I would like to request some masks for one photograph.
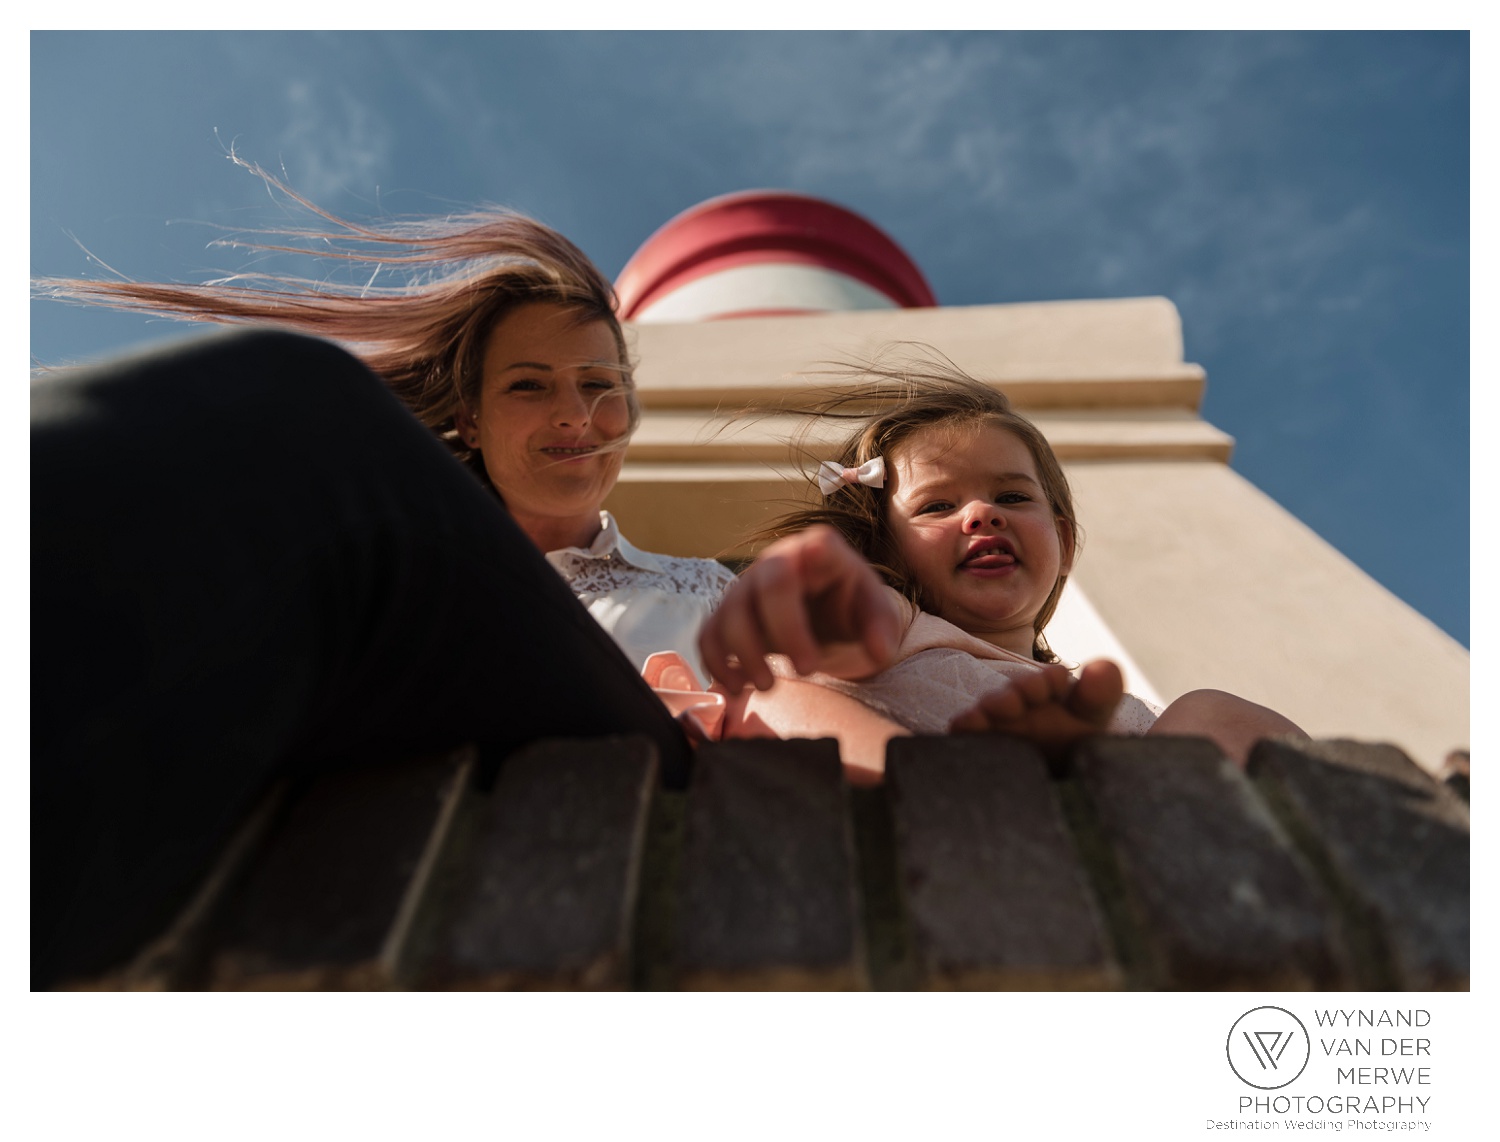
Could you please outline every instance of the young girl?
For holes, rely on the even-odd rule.
[[[704,655],[733,694],[725,721],[725,736],[836,736],[852,778],[879,779],[889,738],[908,733],[995,732],[1019,734],[1054,752],[1092,733],[1171,733],[1211,737],[1241,765],[1259,738],[1302,731],[1275,712],[1219,691],[1195,690],[1160,710],[1124,692],[1120,669],[1107,659],[1091,662],[1074,675],[1053,654],[1043,635],[1077,556],[1082,537],[1067,480],[1046,438],[996,391],[954,369],[901,374],[904,392],[894,405],[864,419],[861,427],[819,474],[820,504],[785,517],[766,530],[767,538],[803,536],[802,545],[847,543],[877,572],[885,585],[873,598],[867,590],[848,631],[866,630],[865,642],[819,659],[804,651],[797,662],[772,654],[768,673],[757,664],[760,649],[792,649],[796,642],[776,634],[789,620],[735,596],[704,633]],[[809,597],[841,589],[853,600],[858,562],[849,562]],[[883,624],[900,632],[893,654],[884,654],[868,631]],[[746,632],[758,625],[764,634],[759,645]],[[758,689],[738,693],[747,679]]]

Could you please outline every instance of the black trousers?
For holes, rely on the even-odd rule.
[[[501,506],[360,362],[332,344],[273,330],[215,335],[102,367],[50,375],[32,384],[32,986],[41,987],[109,968],[166,925],[239,819],[274,776],[478,741],[495,755],[538,737],[640,732],[657,740],[668,772],[684,772],[689,747],[660,702]]]

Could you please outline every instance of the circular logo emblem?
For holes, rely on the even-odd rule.
[[[1251,1087],[1267,1090],[1278,1089],[1293,1082],[1306,1067],[1310,1054],[1310,1040],[1304,1025],[1294,1014],[1280,1007],[1264,1006],[1252,1009],[1239,1018],[1231,1028],[1226,1045],[1228,1061],[1235,1074]]]

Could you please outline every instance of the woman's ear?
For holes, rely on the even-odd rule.
[[[1065,517],[1057,516],[1056,521],[1061,550],[1060,575],[1067,575],[1071,573],[1076,547],[1076,535],[1072,525]]]
[[[475,416],[466,405],[461,404],[455,413],[453,419],[454,426],[460,438],[468,448],[473,449],[477,448],[479,443],[479,433]]]

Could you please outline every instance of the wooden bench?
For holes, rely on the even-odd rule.
[[[125,969],[82,986],[139,989],[693,989],[1467,989],[1469,985],[1469,819],[1466,781],[1435,782],[1392,746],[1263,741],[1242,773],[1202,739],[1094,739],[1052,768],[1027,743],[996,737],[898,739],[883,787],[849,787],[831,741],[736,741],[701,748],[686,792],[662,788],[654,748],[639,737],[539,742],[503,760],[487,780],[472,751],[325,777],[274,791],[239,832],[178,922]]]

